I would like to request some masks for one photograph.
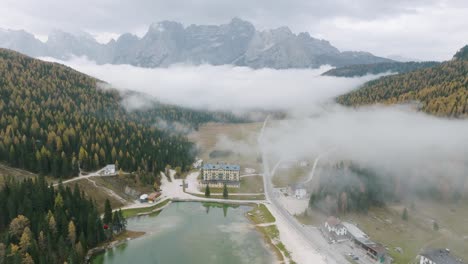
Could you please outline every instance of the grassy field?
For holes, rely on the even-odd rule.
[[[275,174],[274,176],[273,174],[272,182],[275,187],[280,188],[286,187],[289,185],[288,184],[301,182],[305,180],[310,172],[312,168],[311,166],[302,167],[298,166],[294,166],[290,168],[278,168]]]
[[[161,208],[166,205],[170,202],[169,198],[168,200],[166,200],[161,203],[149,207],[135,208],[122,210],[123,216],[126,218],[130,218],[136,216],[140,214],[146,213],[150,213],[155,211]]]
[[[129,196],[129,195],[125,193],[125,187],[129,186],[128,187],[140,193],[150,193],[153,191],[153,187],[148,185],[138,184],[134,181],[134,176],[129,174],[122,177],[116,176],[93,177],[93,180],[100,185],[112,190],[118,194],[122,197],[130,201],[134,201],[137,197],[133,196]]]
[[[72,189],[76,183],[79,187],[81,191],[82,189],[88,197],[95,201],[98,209],[98,211],[103,212],[104,208],[104,203],[106,199],[110,199],[109,200],[111,204],[112,208],[118,208],[123,206],[124,204],[117,199],[112,196],[109,195],[100,188],[97,187],[91,182],[86,179],[81,179],[79,180],[64,184],[64,186],[70,186]]]
[[[314,210],[308,209],[306,214],[303,214],[295,215],[296,219],[301,223],[307,225],[315,226],[319,226],[324,223],[327,219],[326,215],[316,210]]]
[[[24,170],[13,168],[5,164],[1,163],[0,164],[0,186],[3,185],[3,184],[7,177],[11,177],[16,180],[18,181],[22,181],[24,179],[32,177],[37,177],[37,174],[32,173]],[[49,183],[52,180],[46,177],[46,179]]]
[[[457,204],[420,201],[415,203],[413,210],[408,204],[408,220],[404,221],[401,216],[405,206],[401,205],[391,205],[384,208],[371,208],[367,214],[350,213],[339,217],[344,221],[354,222],[375,241],[381,243],[389,249],[388,253],[394,258],[395,262],[404,264],[413,262],[418,254],[424,249],[433,248],[449,248],[456,255],[464,260],[468,260],[468,229],[467,225],[468,217],[468,201],[460,202]],[[315,210],[311,210],[306,216],[296,216],[303,224],[318,225],[324,222],[327,216]],[[433,230],[433,219],[439,224],[439,230]],[[395,250],[399,246],[402,250],[401,254]]]
[[[274,217],[270,212],[265,205],[261,204],[259,205],[254,205],[254,208],[250,211],[248,212],[247,217],[254,223],[259,224],[268,223],[272,223],[276,221]]]
[[[216,123],[208,123],[200,127],[199,130],[189,135],[189,139],[196,144],[199,150],[198,156],[204,160],[214,163],[218,162],[235,163],[240,165],[241,169],[248,168],[253,168],[258,171],[261,167],[257,160],[259,156],[257,144],[257,138],[263,124],[259,123],[224,124]],[[233,151],[228,157],[210,158],[209,154],[215,150],[222,151]]]
[[[249,177],[245,177],[241,178],[241,183],[240,188],[228,188],[228,192],[231,194],[240,193],[263,193],[263,177],[261,176],[253,176]],[[223,188],[210,188],[211,193],[221,193],[223,192]],[[205,190],[203,187],[200,191],[204,192]]]

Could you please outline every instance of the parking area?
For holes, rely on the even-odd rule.
[[[342,254],[340,255],[346,256],[354,261],[354,263],[365,264],[375,264],[379,262],[366,255],[365,251],[355,246],[354,246],[353,242],[349,241],[345,241],[340,243],[330,243],[323,235],[319,228],[314,226],[305,226],[309,236],[313,236],[317,242],[322,242],[316,244],[319,246],[318,251],[327,251],[327,253]]]

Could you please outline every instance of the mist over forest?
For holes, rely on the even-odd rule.
[[[313,160],[323,153],[329,152],[321,158],[319,164],[323,169],[332,167],[343,162],[371,170],[379,178],[389,180],[388,187],[393,199],[399,199],[405,195],[416,194],[426,187],[432,190],[442,182],[444,186],[439,188],[443,193],[467,193],[468,187],[465,179],[468,168],[468,121],[463,120],[439,118],[417,111],[417,104],[393,106],[376,105],[358,108],[344,107],[335,102],[336,97],[358,88],[369,80],[376,79],[383,75],[366,75],[361,77],[343,78],[320,75],[330,69],[329,65],[317,69],[289,69],[285,70],[263,69],[256,70],[244,67],[202,65],[198,66],[184,65],[176,65],[166,68],[147,69],[128,65],[99,65],[84,58],[76,58],[70,61],[61,62],[83,72],[109,82],[109,86],[123,91],[133,90],[153,96],[162,102],[198,109],[229,111],[247,113],[260,109],[268,111],[284,111],[287,119],[270,121],[265,132],[265,142],[263,146],[274,162],[284,159]],[[238,152],[247,152],[246,144],[240,142],[230,142],[223,136],[218,143]],[[130,110],[145,108],[145,98],[133,97],[125,101],[126,107]],[[165,126],[162,119],[159,125]]]

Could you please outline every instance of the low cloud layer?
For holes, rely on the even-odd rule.
[[[165,103],[170,103],[200,109],[241,111],[254,109],[308,111],[330,101],[337,96],[353,89],[376,76],[368,76],[357,78],[339,78],[320,76],[320,74],[330,67],[323,67],[319,69],[299,69],[284,70],[264,69],[256,70],[246,67],[202,65],[198,66],[178,65],[167,68],[158,68],[152,69],[135,67],[128,65],[98,65],[93,62],[80,58],[65,62],[49,58],[45,59],[62,63],[80,71],[110,83],[112,87],[122,90],[132,90],[142,92],[153,96]],[[144,100],[135,100],[131,97],[126,103],[129,108],[135,108],[144,103]]]
[[[153,95],[163,102],[204,109],[229,110],[239,111],[253,109],[283,109],[290,113],[288,120],[271,121],[265,130],[263,146],[274,163],[279,160],[302,159],[312,161],[321,154],[328,153],[321,158],[320,164],[332,163],[344,160],[375,169],[383,176],[411,177],[435,182],[439,179],[449,179],[452,184],[458,184],[460,180],[468,189],[468,120],[452,120],[434,117],[417,111],[411,106],[374,106],[355,109],[343,107],[335,104],[333,99],[337,96],[353,89],[376,76],[368,76],[360,78],[340,78],[319,76],[324,68],[317,70],[273,70],[269,69],[255,70],[243,67],[221,66],[176,66],[165,69],[144,69],[126,65],[106,65],[98,66],[88,61],[76,60],[66,63],[79,70],[109,82],[115,87],[122,89],[132,89]],[[235,152],[246,153],[246,144],[231,142],[225,137],[219,137],[218,145],[227,146]]]
[[[344,108],[336,105],[331,107],[325,112],[312,118],[306,118],[276,122],[272,122],[265,132],[265,138],[263,146],[273,162],[272,167],[276,161],[292,159],[313,161],[316,157],[320,157],[319,168],[327,164],[332,165],[344,161],[351,161],[355,164],[372,169],[381,177],[395,177],[406,179],[409,184],[408,188],[420,188],[424,185],[428,188],[436,188],[441,184],[445,184],[451,188],[468,194],[468,120],[452,120],[437,118],[421,113],[416,113],[411,108],[402,106],[392,107],[375,106],[358,109]]]

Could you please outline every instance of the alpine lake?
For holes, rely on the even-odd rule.
[[[160,212],[149,215],[135,217],[128,219],[127,230],[142,231],[147,233],[143,236],[126,242],[94,257],[90,263],[97,264],[121,264],[136,263],[171,264],[182,264],[186,263],[197,264],[241,264],[245,263],[268,264],[276,262],[276,258],[265,242],[263,237],[244,215],[252,208],[246,205],[232,205],[212,203],[188,202],[174,202]]]

